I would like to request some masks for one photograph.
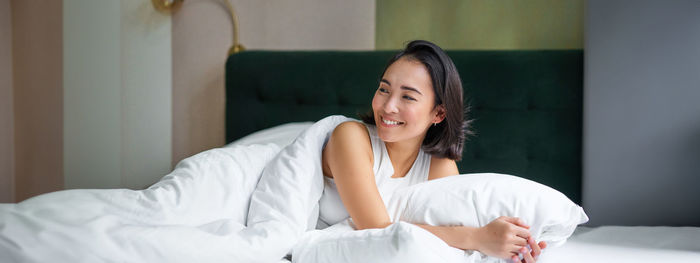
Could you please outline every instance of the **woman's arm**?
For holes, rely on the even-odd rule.
[[[367,129],[363,124],[356,122],[344,122],[337,126],[333,132],[323,152],[324,163],[326,163],[335,181],[341,199],[358,230],[370,228],[382,228],[390,225],[391,221],[376,185],[372,165],[373,157],[370,139]]]
[[[430,232],[444,241],[444,242],[453,247],[466,250],[478,250],[477,233],[478,228],[474,227],[458,226],[434,226],[422,224],[414,224]]]
[[[435,226],[416,224],[439,237],[449,245],[458,248],[468,250],[477,250],[491,256],[495,256],[501,258],[507,258],[519,252],[521,248],[527,245],[527,240],[530,236],[529,230],[516,224],[522,223],[519,218],[505,217],[500,217],[483,227],[451,226]]]
[[[505,259],[510,259],[516,262],[520,261],[518,255],[519,253],[523,255],[523,262],[530,263],[534,263],[541,252],[546,246],[546,242],[535,243],[528,230],[529,226],[526,226],[520,219],[511,217],[500,217],[483,227],[451,226],[435,226],[420,224],[416,224],[440,238],[449,245],[460,249],[471,250],[477,250],[487,255]],[[530,245],[531,250],[527,250],[526,245]]]

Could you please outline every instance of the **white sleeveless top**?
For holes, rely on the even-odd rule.
[[[368,130],[374,158],[373,170],[375,177],[375,181],[385,206],[388,205],[388,201],[395,190],[428,180],[430,165],[431,155],[424,152],[421,148],[416,159],[408,172],[404,177],[396,178],[392,178],[394,173],[393,166],[387,152],[385,144],[377,134],[376,126],[365,124]],[[350,217],[340,198],[333,178],[323,176],[324,180],[324,188],[323,193],[319,202],[319,218],[316,229],[322,229],[335,224]]]

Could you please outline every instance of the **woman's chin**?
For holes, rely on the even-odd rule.
[[[382,132],[380,129],[378,132],[378,136],[382,141],[387,142],[395,142],[399,140],[394,135],[387,132]]]

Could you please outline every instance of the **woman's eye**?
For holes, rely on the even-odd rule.
[[[403,98],[406,99],[415,101],[415,99],[414,98],[407,95],[404,95]]]
[[[389,91],[384,88],[381,88],[380,86],[379,91],[380,92],[385,93],[389,93],[387,92]]]

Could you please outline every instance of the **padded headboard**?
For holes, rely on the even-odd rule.
[[[458,162],[460,173],[495,172],[516,175],[543,183],[560,191],[579,204],[581,200],[583,50],[555,50],[549,51],[448,51],[462,77],[466,104],[471,106],[470,119],[474,119],[472,128],[477,134],[466,141],[462,162]],[[356,118],[358,113],[367,111],[385,64],[396,51],[246,51],[229,56],[226,66],[226,139],[227,143],[258,130],[289,122],[316,121],[329,115],[340,114]]]

